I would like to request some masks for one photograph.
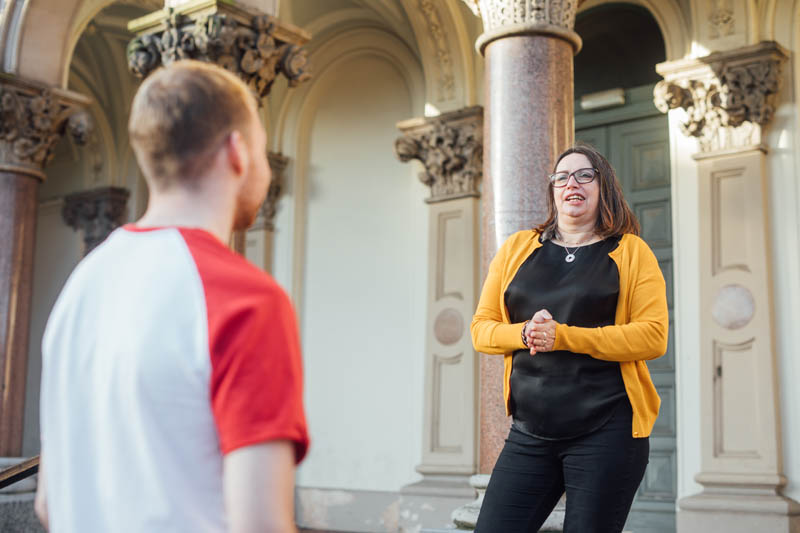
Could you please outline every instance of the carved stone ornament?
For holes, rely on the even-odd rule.
[[[83,255],[87,254],[108,237],[110,233],[124,222],[129,194],[128,189],[117,187],[101,187],[95,189],[74,193],[66,196],[62,210],[62,217],[66,224],[75,230],[82,232],[85,247]]]
[[[44,180],[43,168],[53,158],[55,145],[67,131],[78,144],[85,144],[91,134],[92,124],[88,115],[83,109],[90,103],[89,99],[76,93],[60,89],[43,87],[33,83],[24,81],[7,74],[0,73],[0,165],[4,171],[27,173]]]
[[[431,195],[427,202],[436,202],[470,196],[479,196],[478,188],[482,174],[482,107],[476,106],[430,118],[408,120],[397,125],[404,135],[395,141],[395,151],[398,158],[404,162],[414,159],[421,161],[425,169],[420,175],[420,180],[431,188]]]
[[[549,24],[572,30],[574,26],[576,11],[582,0],[463,0],[476,15],[482,18],[485,31],[490,31],[497,28],[514,24]]]
[[[582,45],[582,40],[573,30],[578,6],[586,0],[463,0],[473,12],[483,20],[484,33],[477,39],[476,48],[482,53],[490,42],[503,37],[518,35],[548,35],[566,40],[572,44],[575,54],[579,51]]]
[[[266,198],[251,229],[262,229],[270,231],[274,231],[274,221],[277,210],[277,205],[284,188],[284,173],[289,161],[287,157],[279,153],[269,152],[268,159],[272,175]]]
[[[735,22],[733,9],[731,4],[731,0],[714,0],[709,13],[708,21],[711,29],[710,36],[714,39],[731,35],[734,31]]]
[[[775,96],[780,89],[781,66],[787,55],[774,43],[769,42],[728,52],[717,53],[695,60],[683,60],[669,64],[659,65],[658,70],[666,79],[657,84],[654,90],[654,103],[660,111],[665,113],[672,109],[683,108],[687,115],[687,120],[680,125],[684,134],[698,138],[702,152],[727,149],[747,145],[758,145],[761,141],[761,131],[771,120],[775,111]]]
[[[283,73],[293,87],[311,78],[307,62],[307,52],[299,46],[309,40],[309,35],[300,29],[281,22],[269,15],[260,15],[241,7],[219,2],[189,2],[178,8],[165,8],[157,20],[151,15],[132,21],[128,29],[141,33],[128,44],[127,53],[129,69],[138,77],[144,77],[161,65],[168,65],[179,59],[195,59],[215,63],[236,74],[248,84],[260,100],[266,96],[279,73]]]
[[[438,0],[418,0],[419,11],[424,15],[428,33],[435,48],[434,58],[436,62],[439,74],[438,87],[438,99],[443,100],[454,99],[456,85],[454,72],[453,61],[447,41],[446,31],[437,8]]]

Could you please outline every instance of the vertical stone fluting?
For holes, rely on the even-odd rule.
[[[54,146],[68,129],[78,142],[84,142],[88,136],[89,123],[86,116],[75,111],[88,105],[89,100],[77,94],[28,82],[6,74],[0,74],[0,242],[4,243],[0,251],[0,353],[0,456],[17,456],[21,453],[32,283],[33,258],[36,218],[36,195],[39,183],[44,179],[44,166],[52,159]]]

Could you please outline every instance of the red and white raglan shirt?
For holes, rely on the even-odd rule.
[[[304,457],[309,443],[302,400],[302,365],[295,315],[288,297],[275,281],[204,230],[179,228],[140,229],[131,225],[116,230],[75,269],[55,304],[44,335],[41,398],[41,434],[51,533],[166,532],[213,533],[227,531],[223,495],[223,456],[235,449],[268,441],[286,440],[294,443],[297,463]]]

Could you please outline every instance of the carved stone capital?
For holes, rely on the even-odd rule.
[[[62,212],[62,217],[66,224],[75,230],[82,232],[85,247],[84,255],[88,253],[108,237],[110,233],[124,222],[129,195],[129,191],[125,188],[117,187],[101,187],[95,189],[74,193],[65,197]]]
[[[52,159],[55,146],[65,132],[69,132],[79,144],[85,143],[90,135],[91,123],[88,115],[83,109],[90,103],[90,99],[79,94],[61,89],[47,87],[20,79],[8,74],[0,73],[0,170],[28,174],[43,180],[45,176],[43,170],[44,166]]]
[[[421,161],[425,169],[419,176],[420,180],[431,188],[431,196],[425,201],[430,203],[470,196],[479,196],[479,183],[482,176],[483,129],[483,109],[479,106],[474,106],[430,118],[419,118],[407,120],[397,124],[403,135],[395,141],[395,151],[398,158],[404,162],[414,159]]]
[[[274,231],[274,220],[277,210],[277,204],[284,189],[284,173],[289,161],[287,157],[278,153],[268,152],[268,160],[272,174],[272,178],[269,186],[267,196],[251,229],[262,229],[270,231]]]
[[[580,49],[582,42],[580,38],[573,30],[578,6],[585,0],[463,0],[473,12],[483,20],[484,34],[480,36],[476,45],[481,52],[490,41],[506,36],[528,34],[548,34],[565,39],[573,45],[576,54]]]
[[[173,8],[165,8],[130,22],[127,29],[139,35],[129,43],[127,51],[129,69],[138,77],[144,77],[161,65],[168,65],[179,59],[196,59],[217,64],[236,74],[250,86],[259,99],[266,96],[279,73],[283,73],[292,87],[310,79],[306,51],[300,47],[310,40],[310,35],[304,30],[248,8],[220,0],[195,0]]]
[[[654,103],[659,110],[665,113],[672,109],[682,108],[688,117],[680,126],[685,135],[698,138],[702,153],[756,145],[761,143],[762,129],[768,125],[775,113],[775,96],[781,88],[781,65],[788,57],[775,42],[763,42],[758,44],[730,51],[715,53],[698,59],[684,60],[658,65],[657,70],[666,78],[657,84],[654,90]]]

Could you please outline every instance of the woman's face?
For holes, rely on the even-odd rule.
[[[595,171],[595,176],[592,182],[581,184],[573,173],[582,169],[593,169],[590,161],[585,155],[578,153],[571,153],[563,158],[557,165],[556,173],[566,172],[570,175],[564,187],[553,187],[554,201],[560,220],[568,221],[574,224],[587,224],[596,222],[599,208],[599,176]]]

